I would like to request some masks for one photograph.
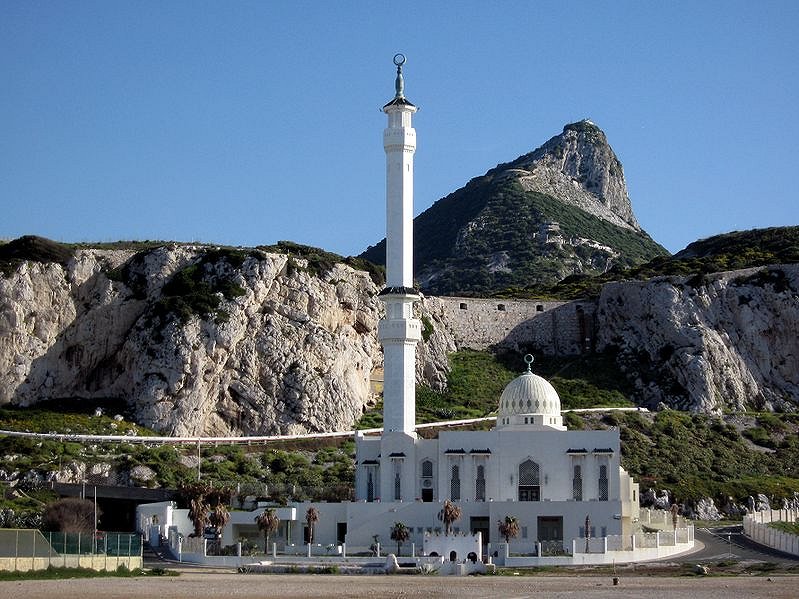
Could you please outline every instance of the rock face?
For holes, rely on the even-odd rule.
[[[650,408],[662,404],[672,408],[709,413],[750,409],[795,411],[799,400],[799,264],[714,274],[690,279],[663,277],[644,282],[623,282],[607,284],[602,290],[596,314],[599,351],[617,349],[621,366],[635,383],[639,401]]]
[[[608,142],[604,132],[588,119],[565,126],[561,134],[552,138],[537,150],[506,165],[502,165],[497,169],[505,169],[518,179],[525,189],[551,195],[615,225],[641,232],[641,227],[634,216],[621,164]]]
[[[43,400],[72,397],[126,399],[138,423],[164,433],[178,435],[272,434],[348,429],[374,399],[370,389],[370,375],[382,366],[382,352],[375,332],[384,307],[377,297],[380,289],[366,273],[341,264],[326,265],[323,273],[301,258],[258,252],[226,252],[210,248],[172,245],[138,253],[130,251],[81,250],[65,265],[49,262],[24,262],[0,279],[0,404],[31,405]],[[455,346],[437,316],[419,305],[419,313],[426,322],[427,342],[420,345],[419,375],[436,387],[445,382],[446,355]]]

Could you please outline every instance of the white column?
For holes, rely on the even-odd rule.
[[[402,72],[405,57],[399,54],[393,59],[397,67],[396,96],[382,108],[389,120],[383,135],[383,143],[386,156],[386,253],[387,285],[381,296],[386,306],[386,316],[379,324],[378,334],[384,349],[384,431],[389,432],[402,432],[414,436],[415,424],[415,345],[421,338],[421,322],[413,317],[413,303],[419,299],[413,287],[413,157],[416,147],[416,133],[412,126],[412,116],[418,108],[405,99]]]

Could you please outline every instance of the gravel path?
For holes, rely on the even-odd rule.
[[[277,575],[243,575],[226,572],[188,571],[176,577],[156,577],[125,579],[116,578],[46,581],[0,582],[0,597],[23,599],[47,597],[58,599],[146,599],[292,598],[425,597],[469,598],[473,597],[508,598],[536,597],[580,599],[633,598],[650,599],[658,597],[673,599],[730,599],[740,597],[778,599],[796,599],[799,595],[799,576],[744,577],[668,577],[620,576],[619,585],[614,587],[610,576],[463,577],[389,576]]]

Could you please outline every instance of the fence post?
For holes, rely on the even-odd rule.
[[[17,563],[18,553],[19,529],[18,531],[18,529],[14,532],[16,532],[15,539],[15,553],[14,566],[14,570],[16,573],[18,567]]]

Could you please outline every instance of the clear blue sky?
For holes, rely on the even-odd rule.
[[[0,13],[0,239],[33,233],[63,241],[111,241],[121,239],[200,241],[249,246],[287,239],[353,255],[384,236],[383,104],[393,96],[393,54],[406,53],[406,94],[417,106],[416,213],[495,165],[537,148],[569,122],[588,117],[603,129],[623,164],[635,213],[653,238],[674,252],[696,239],[735,229],[799,224],[799,50],[799,1],[648,1],[433,2],[171,1],[68,1],[3,0]]]

